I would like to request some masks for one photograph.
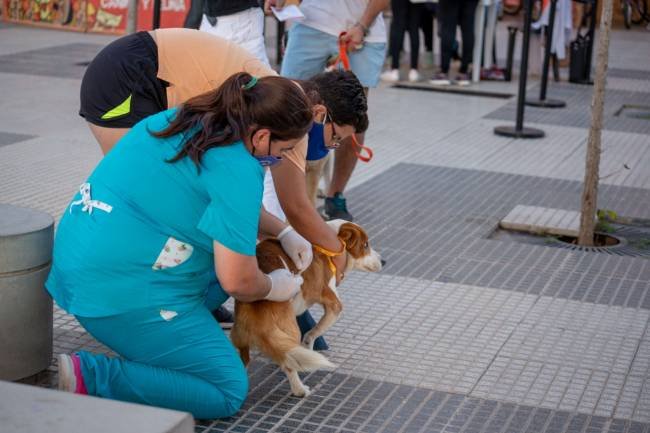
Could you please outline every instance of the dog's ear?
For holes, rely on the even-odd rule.
[[[338,234],[339,238],[345,242],[347,251],[355,258],[359,258],[365,255],[365,251],[368,246],[368,236],[362,228],[355,224],[347,222],[341,225]]]

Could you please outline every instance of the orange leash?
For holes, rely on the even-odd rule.
[[[336,266],[333,262],[332,258],[339,256],[345,253],[347,247],[345,241],[339,238],[339,239],[342,244],[342,248],[340,252],[334,252],[326,249],[316,244],[312,244],[314,249],[327,257],[328,263],[329,268],[335,278],[337,278],[337,270]]]
[[[343,37],[347,32],[342,32],[339,36],[338,42],[339,48],[339,52],[338,59],[334,66],[341,64],[344,70],[349,71],[350,69],[350,64],[349,60],[347,47],[347,43],[343,41]],[[372,149],[359,143],[354,134],[351,136],[354,147],[354,151],[358,159],[365,163],[369,162],[373,157],[373,153]],[[361,154],[365,151],[366,155]]]

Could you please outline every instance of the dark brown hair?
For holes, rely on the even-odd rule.
[[[303,88],[313,104],[321,104],[325,105],[333,121],[340,125],[349,125],[354,127],[356,133],[362,133],[368,129],[367,100],[363,87],[356,76],[351,71],[334,70],[327,72],[321,73],[307,80],[298,82]]]
[[[241,140],[249,139],[258,129],[270,129],[272,140],[289,140],[299,138],[307,133],[313,122],[312,104],[298,85],[285,78],[274,76],[264,77],[257,79],[246,73],[236,73],[230,77],[218,88],[192,98],[182,105],[168,127],[161,131],[150,133],[154,136],[164,138],[180,133],[192,134],[184,143],[183,148],[168,162],[175,162],[187,156],[199,167],[203,154],[213,147],[229,145]]]

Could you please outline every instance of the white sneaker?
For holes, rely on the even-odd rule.
[[[411,82],[416,82],[420,80],[420,76],[419,72],[415,69],[411,69],[408,74],[408,80]]]
[[[380,77],[382,81],[391,82],[395,82],[399,81],[399,70],[397,69],[392,69],[386,71],[382,73]]]
[[[64,354],[60,354],[57,356],[58,360],[58,390],[74,393],[77,387],[77,383],[73,361],[70,355]]]
[[[58,364],[58,390],[80,394],[88,394],[81,370],[81,360],[77,354],[60,354],[57,356]]]
[[[448,74],[443,73],[441,72],[437,72],[429,81],[430,83],[434,85],[448,85],[451,83],[448,77]]]
[[[455,78],[456,79],[452,82],[455,84],[461,86],[467,86],[471,84],[470,78],[468,74],[466,73],[458,73]]]

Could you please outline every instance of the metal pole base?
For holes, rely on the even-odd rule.
[[[497,135],[514,138],[543,138],[545,135],[544,131],[537,129],[533,128],[525,127],[519,130],[514,126],[500,126],[494,128],[494,133]]]
[[[526,100],[526,105],[531,106],[543,108],[562,108],[566,107],[566,102],[561,100],[551,99],[547,98],[543,100],[538,99],[530,100]]]

